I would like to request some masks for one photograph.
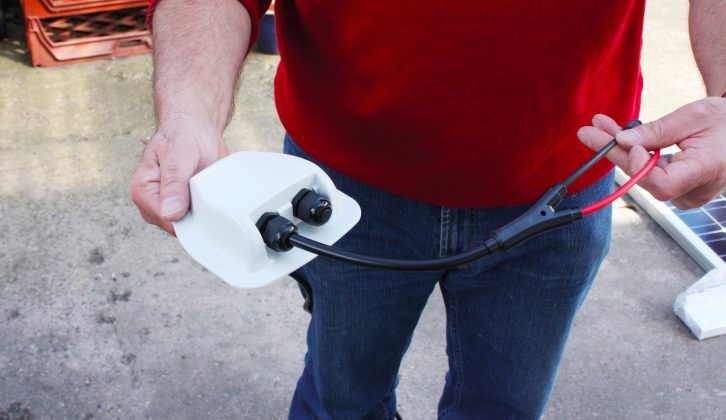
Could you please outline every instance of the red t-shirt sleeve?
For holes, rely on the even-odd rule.
[[[248,12],[250,16],[251,24],[250,42],[248,48],[248,53],[257,38],[259,31],[259,23],[262,17],[270,6],[273,0],[238,0]],[[150,30],[152,29],[153,15],[156,7],[161,0],[149,0],[149,4],[146,21],[147,25]]]

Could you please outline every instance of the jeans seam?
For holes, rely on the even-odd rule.
[[[469,243],[468,247],[471,248],[478,246],[476,239],[477,235],[476,234],[476,209],[469,209],[469,221],[468,225],[469,233],[469,238],[470,243]]]
[[[403,358],[406,352],[407,345],[405,343],[404,346],[399,353],[397,358],[398,362],[398,366],[399,368],[393,378],[393,380],[389,388],[386,398],[395,392],[396,383],[398,379],[400,367]],[[386,405],[382,404],[383,413],[386,418],[391,418],[386,415],[390,414]],[[397,407],[394,407],[395,412],[397,412]]]
[[[441,210],[440,240],[439,249],[439,257],[444,257],[448,255],[449,239],[449,221],[451,210],[449,207],[443,207],[442,205]]]
[[[453,362],[456,373],[456,383],[455,383],[452,391],[454,396],[453,401],[449,408],[437,414],[439,418],[440,418],[456,410],[460,404],[461,400],[461,392],[463,388],[463,370],[461,360],[461,356],[459,338],[457,332],[457,321],[456,298],[453,294],[448,293],[446,297],[448,311],[447,316],[449,317],[451,325],[452,355]]]
[[[449,242],[448,251],[450,255],[457,253],[459,249],[460,234],[460,230],[463,223],[461,213],[462,209],[451,209],[451,214],[449,224]]]

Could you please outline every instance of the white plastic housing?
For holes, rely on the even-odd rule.
[[[260,287],[284,277],[313,259],[317,255],[295,248],[287,252],[278,253],[266,247],[255,224],[264,212],[276,212],[294,222],[302,235],[326,244],[334,244],[360,220],[361,210],[355,200],[337,190],[327,174],[315,164],[297,157],[275,153],[253,152],[237,152],[211,165],[190,179],[190,187],[192,208],[184,218],[174,224],[176,235],[184,249],[200,264],[232,286],[246,288]],[[330,220],[323,226],[312,226],[293,216],[291,200],[303,188],[312,189],[330,199],[333,210]]]
[[[695,337],[701,340],[719,335],[726,334],[726,266],[722,266],[710,271],[678,296],[674,303],[674,312],[689,328]]]

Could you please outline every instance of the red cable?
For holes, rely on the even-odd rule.
[[[633,186],[643,178],[654,167],[660,156],[660,151],[656,150],[653,155],[643,168],[630,178],[630,180],[624,184],[614,192],[603,199],[597,202],[587,206],[582,209],[582,215],[586,216],[595,212],[605,207],[622,196]]]

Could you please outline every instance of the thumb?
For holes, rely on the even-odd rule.
[[[176,221],[182,218],[186,213],[189,207],[190,200],[189,187],[189,180],[194,173],[194,166],[191,162],[191,159],[177,160],[172,158],[168,158],[160,161],[160,171],[161,175],[160,184],[160,207],[159,214],[162,219],[169,221]]]
[[[625,130],[617,133],[616,138],[619,144],[627,149],[637,144],[642,146],[648,150],[652,150],[664,148],[676,144],[690,136],[693,128],[693,120],[697,118],[700,112],[697,103],[692,103],[682,107],[671,113],[661,118],[631,129]]]

